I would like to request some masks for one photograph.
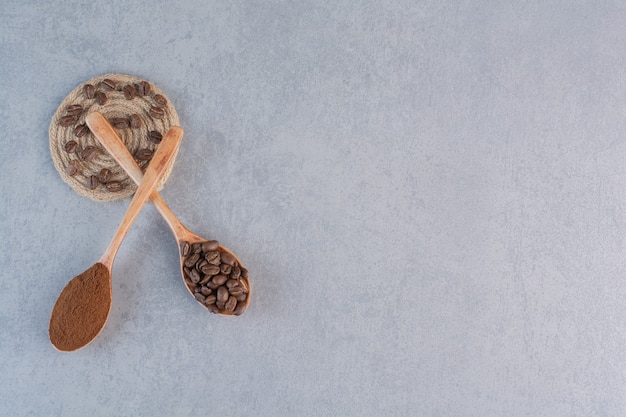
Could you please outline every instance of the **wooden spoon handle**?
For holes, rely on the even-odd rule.
[[[124,238],[143,206],[147,201],[165,172],[169,163],[176,154],[183,135],[183,131],[180,127],[174,126],[167,133],[158,147],[128,208],[114,236],[105,252],[99,261],[110,268],[117,252]],[[130,153],[126,158],[134,162]]]
[[[141,184],[144,175],[125,145],[119,137],[114,129],[105,117],[100,112],[92,112],[86,116],[86,122],[93,134],[136,184]],[[157,191],[153,191],[150,197],[154,205],[166,221],[178,241],[185,240],[199,240],[201,239],[188,230],[180,221],[162,198]]]

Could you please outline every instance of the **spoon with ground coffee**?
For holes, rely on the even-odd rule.
[[[74,351],[87,345],[99,334],[104,327],[110,311],[112,298],[111,271],[116,254],[124,238],[141,209],[160,180],[171,160],[176,154],[184,131],[178,127],[172,127],[163,139],[156,151],[147,169],[143,180],[139,186],[113,238],[100,259],[93,266],[74,278],[65,286],[56,302],[51,314],[49,326],[49,336],[52,343],[59,351]]]
[[[208,240],[195,234],[185,227],[161,197],[157,191],[153,191],[150,197],[154,205],[167,222],[178,244],[182,277],[187,289],[196,301],[211,312],[224,316],[240,315],[247,310],[250,300],[250,286],[247,270],[234,253],[214,240]],[[93,134],[127,173],[132,180],[138,184],[142,182],[143,174],[112,126],[103,115],[97,112],[92,112],[86,118],[86,122]]]

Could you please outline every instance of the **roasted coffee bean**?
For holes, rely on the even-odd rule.
[[[194,284],[195,284],[199,283],[201,278],[200,273],[196,270],[194,269],[190,269],[189,276],[189,277]]]
[[[105,93],[103,92],[97,92],[95,95],[96,102],[100,105],[104,105],[106,102],[107,101],[107,97]]]
[[[85,84],[83,88],[83,94],[86,99],[93,99],[95,95],[95,88],[93,85],[89,84]]]
[[[97,156],[99,152],[98,148],[94,146],[89,145],[82,150],[81,154],[81,158],[85,161],[87,161],[87,162],[92,160]]]
[[[106,168],[102,168],[99,173],[98,176],[99,181],[102,183],[108,183],[111,178],[112,174],[110,170]]]
[[[223,262],[220,266],[220,269],[221,273],[226,275],[230,274],[232,266]]]
[[[233,313],[236,316],[238,316],[244,313],[247,307],[246,303],[242,302],[239,299],[237,305]]]
[[[225,310],[229,312],[233,312],[234,311],[237,304],[237,301],[235,297],[231,296],[230,296],[226,302],[225,305]]]
[[[209,311],[215,313],[241,315],[247,307],[249,287],[247,280],[241,278],[244,273],[244,268],[240,266],[233,255],[227,252],[221,252],[215,249],[219,247],[218,243],[214,241],[207,242],[197,242],[189,246],[186,250],[187,256],[183,257],[185,281],[191,293],[199,293],[206,297],[204,305]],[[200,275],[200,280],[189,278],[196,274]]]
[[[125,85],[123,88],[123,92],[124,96],[127,100],[131,100],[135,98],[136,94],[136,90],[135,89],[132,85]]]
[[[229,293],[233,296],[236,297],[244,293],[243,289],[241,287],[237,286],[229,289]]]
[[[195,242],[197,243],[193,243],[191,247],[191,252],[194,253],[200,253],[202,248],[201,243]]]
[[[116,84],[113,80],[107,79],[106,79],[101,82],[101,87],[106,91],[112,91],[116,89]]]
[[[61,117],[59,121],[60,126],[65,127],[67,127],[72,125],[77,121],[77,117],[73,115],[66,115],[62,117]]]
[[[115,118],[111,118],[110,121],[112,125],[116,128],[121,129],[129,128],[130,126],[130,121],[126,118],[121,117],[117,117]]]
[[[159,106],[166,106],[167,104],[167,99],[163,96],[159,94],[156,94],[153,98],[155,102]]]
[[[90,131],[87,125],[83,123],[76,126],[74,130],[74,135],[79,138],[83,137],[84,136]]]
[[[231,266],[234,266],[236,261],[234,256],[231,254],[227,252],[222,252],[221,255],[221,259],[222,263],[225,263]]]
[[[218,266],[206,263],[208,264],[203,267],[202,266],[201,272],[205,274],[206,275],[216,275],[220,273],[220,269]]]
[[[153,143],[158,144],[161,142],[163,137],[161,133],[157,131],[150,131],[148,134],[148,140]]]
[[[200,260],[196,263],[195,268],[199,271],[201,271],[202,267],[203,267],[206,265],[208,265],[208,263],[204,258],[200,257]]]
[[[149,160],[151,159],[153,155],[153,151],[149,149],[144,148],[137,151],[136,156],[137,159],[143,161]]]
[[[215,275],[212,279],[212,280],[216,285],[221,286],[225,284],[228,279],[229,278],[225,275],[221,275],[221,274],[219,275]]]
[[[189,242],[185,241],[184,240],[181,244],[180,253],[181,251],[181,256],[186,257],[189,253],[190,247]]]
[[[80,170],[80,165],[79,161],[75,160],[73,160],[69,162],[67,167],[66,168],[66,172],[69,176],[73,176],[77,174]]]
[[[240,265],[241,273],[241,277],[244,278],[248,278],[248,271],[245,267],[241,266]]]
[[[137,114],[132,114],[129,118],[131,127],[136,129],[141,127],[142,123],[140,116]]]
[[[97,176],[92,175],[87,179],[86,184],[87,188],[91,190],[93,190],[97,188],[99,184],[99,180],[98,180]]]
[[[79,116],[82,113],[83,109],[82,105],[78,104],[71,104],[73,105],[69,105],[66,109],[66,113],[69,115],[75,116]]]
[[[207,252],[205,255],[205,259],[211,264],[219,266],[221,262],[221,257],[219,252],[217,251],[213,251],[211,252]]]
[[[236,267],[233,267],[230,273],[230,277],[234,279],[238,279],[241,275],[241,270],[239,267],[235,266]]]
[[[117,192],[122,190],[122,183],[119,181],[111,181],[105,184],[107,190],[111,192]]]
[[[196,262],[199,260],[200,256],[199,254],[192,254],[184,261],[184,265],[189,268],[190,268],[194,267]]]
[[[72,140],[71,140],[67,142],[66,143],[64,146],[65,151],[69,153],[74,153],[77,148],[78,145],[76,141]]]
[[[202,243],[202,251],[204,252],[217,251],[219,245],[218,241],[214,240],[210,240],[212,241],[209,241]]]
[[[149,83],[145,81],[141,81],[138,85],[137,92],[142,96],[146,96],[150,94],[150,92],[151,88]]]
[[[163,108],[159,107],[152,106],[149,111],[149,113],[153,118],[158,119],[163,119],[165,116],[165,112]]]
[[[206,299],[206,297],[200,293],[195,293],[194,296],[197,301],[201,303],[204,303]]]

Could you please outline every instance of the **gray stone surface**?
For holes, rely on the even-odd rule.
[[[258,2],[168,1],[103,2],[3,0],[0,4],[0,271],[0,415],[111,416],[192,416],[207,415],[286,416],[440,415],[451,416],[618,416],[626,414],[626,241],[626,53],[626,11],[622,2],[580,1],[475,2],[471,1]],[[166,92],[178,110],[186,135],[173,172],[162,194],[191,230],[218,239],[237,253],[250,269],[255,297],[246,315],[231,320],[207,314],[189,297],[179,277],[175,242],[153,206],[145,207],[121,248],[114,266],[112,314],[102,334],[84,350],[62,355],[48,343],[47,324],[54,301],[67,281],[100,258],[129,201],[95,203],[75,194],[57,175],[49,155],[47,127],[58,104],[78,83],[108,71],[147,77]]]

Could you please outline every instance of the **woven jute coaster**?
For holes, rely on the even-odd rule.
[[[77,86],[62,102],[53,117],[49,128],[50,150],[54,164],[62,179],[67,183],[79,194],[98,201],[110,201],[128,197],[134,193],[137,187],[88,129],[85,123],[85,116],[94,110],[102,113],[111,123],[141,168],[145,169],[162,136],[173,126],[179,126],[178,115],[164,93],[153,84],[145,80],[134,76],[121,74],[105,74],[91,79]],[[157,189],[161,189],[170,174],[174,159],[173,158]]]

